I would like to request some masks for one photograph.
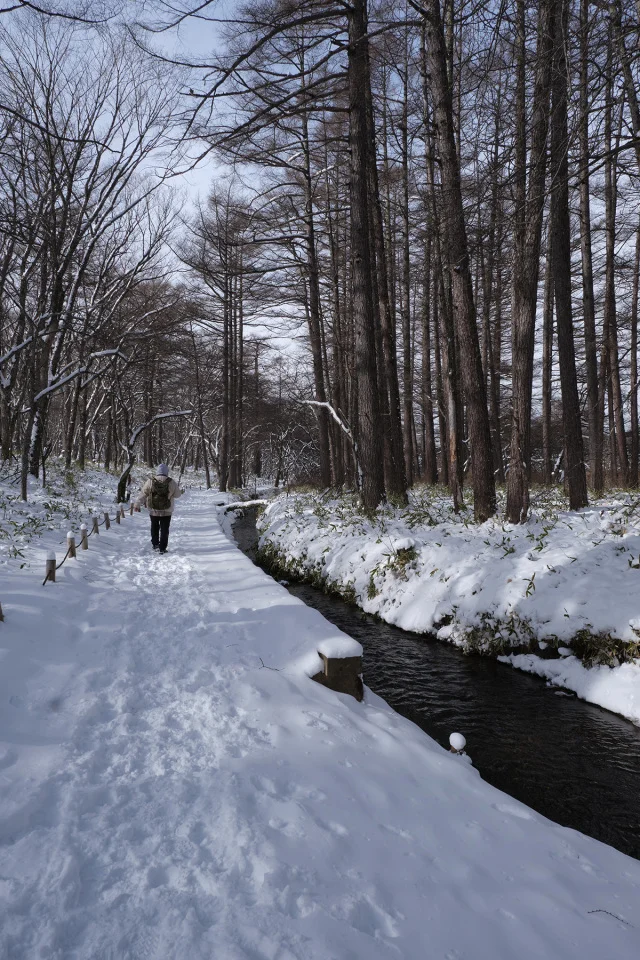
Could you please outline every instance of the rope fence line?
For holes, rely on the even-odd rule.
[[[45,586],[47,582],[56,582],[56,573],[63,565],[69,557],[77,558],[77,546],[73,532],[69,531],[66,538],[67,550],[61,561],[57,563],[55,551],[48,552],[46,559],[46,574],[41,586]],[[103,520],[99,522],[97,514],[91,515],[92,525],[90,532],[85,523],[81,524],[80,529],[81,536],[79,549],[88,550],[88,540],[93,535],[99,535],[99,527],[104,526],[106,531],[110,529],[112,519],[108,511],[103,511]],[[120,503],[112,520],[119,525],[126,514],[124,504]],[[129,506],[129,515],[133,516],[136,511],[132,500]],[[0,623],[5,619],[0,602]]]
[[[80,549],[88,551],[88,540],[94,534],[99,535],[99,528],[104,525],[106,531],[110,529],[112,518],[118,525],[125,516],[124,504],[120,504],[113,518],[109,516],[109,511],[104,511],[102,521],[98,521],[97,515],[92,515],[92,528],[89,532],[86,523],[80,525]],[[57,564],[55,551],[51,551],[47,554],[46,565],[46,574],[41,586],[45,586],[48,581],[56,583],[56,573],[63,565],[69,557],[77,558],[77,547],[73,533],[69,531],[66,538],[67,550],[61,561]],[[134,515],[134,504],[130,503],[129,515]],[[4,619],[0,606],[0,620]]]

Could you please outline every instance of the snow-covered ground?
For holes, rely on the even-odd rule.
[[[5,564],[17,561],[27,566],[33,561],[33,554],[28,548],[31,541],[47,532],[59,533],[51,541],[58,551],[69,526],[75,526],[76,532],[89,515],[96,513],[102,518],[102,513],[107,510],[114,516],[117,479],[101,470],[89,467],[84,471],[65,469],[62,460],[54,459],[48,467],[46,486],[29,477],[28,503],[21,502],[16,473],[8,469],[0,477],[0,574]]]
[[[80,524],[95,514],[101,521],[104,512],[108,510],[112,519],[115,515],[118,474],[106,473],[101,467],[89,463],[84,471],[77,468],[65,469],[63,458],[51,458],[48,464],[46,484],[29,476],[28,503],[20,499],[17,469],[5,467],[0,473],[0,575],[4,566],[16,562],[27,567],[34,562],[34,553],[27,548],[32,540],[48,532],[57,534],[47,541],[57,553],[64,554],[66,533],[71,527],[78,533]],[[181,487],[201,489],[205,486],[204,473],[188,469],[181,479]],[[136,465],[132,471],[132,490],[137,492],[151,472],[148,467]]]
[[[451,755],[368,690],[362,704],[307,679],[318,667],[317,650],[329,643],[351,653],[354,643],[251,564],[224,534],[213,509],[220,495],[192,489],[177,505],[167,557],[150,552],[147,519],[138,514],[90,541],[90,550],[62,567],[57,584],[40,585],[45,553],[67,528],[28,544],[30,567],[7,561],[0,572],[0,595],[7,620],[0,625],[0,957],[7,960],[198,960],[541,960],[636,960],[640,950],[640,862],[544,818],[485,783],[462,758]]]
[[[540,495],[530,522],[515,526],[496,519],[477,526],[464,516],[453,517],[449,497],[429,490],[414,492],[408,509],[381,508],[373,521],[364,516],[349,497],[337,499],[310,493],[278,497],[259,520],[263,557],[279,569],[333,588],[391,624],[419,633],[432,632],[469,650],[503,655],[503,659],[575,691],[580,696],[640,723],[640,499],[623,493],[577,513],[564,512],[551,495]]]

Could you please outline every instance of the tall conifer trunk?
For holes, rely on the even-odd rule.
[[[581,243],[585,360],[587,387],[587,401],[589,432],[590,483],[597,494],[602,493],[604,481],[602,435],[598,428],[598,385],[597,358],[591,227],[589,162],[590,155],[589,138],[589,0],[580,0],[580,11],[579,132],[580,162],[579,184],[580,236]]]
[[[552,106],[550,148],[552,183],[551,209],[552,259],[561,386],[565,445],[565,476],[571,509],[578,509],[588,505],[587,490],[575,356],[571,294],[571,248],[569,202],[569,184],[567,146],[568,140],[568,73],[565,44],[568,21],[568,0],[562,0],[554,40],[554,64],[552,86]]]
[[[462,378],[467,411],[473,481],[475,519],[481,522],[492,516],[496,510],[495,487],[491,450],[491,440],[486,392],[482,368],[462,197],[459,164],[454,132],[451,85],[447,76],[447,58],[439,0],[429,0],[426,6],[425,26],[426,56],[432,94],[437,141],[442,173],[442,194],[447,257],[451,280],[452,301],[456,332],[459,341]]]
[[[372,292],[368,182],[368,150],[366,92],[368,74],[367,65],[367,0],[353,0],[348,13],[349,42],[348,59],[350,174],[350,193],[352,296],[355,348],[354,352],[357,389],[357,455],[359,474],[359,486],[364,507],[370,511],[374,511],[384,497],[382,442],[377,382],[374,306]]]
[[[538,279],[545,191],[546,149],[549,118],[549,102],[553,49],[554,11],[557,0],[540,0],[538,18],[537,60],[534,89],[530,142],[530,171],[525,204],[524,199],[524,179],[526,175],[524,40],[524,0],[519,0],[519,61],[518,70],[516,162],[516,230],[512,279],[512,409],[509,471],[507,477],[507,517],[512,523],[524,522],[529,511],[530,439],[531,407]]]

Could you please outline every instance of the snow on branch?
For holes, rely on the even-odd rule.
[[[356,483],[359,490],[362,489],[362,481],[363,473],[359,458],[358,444],[354,438],[351,430],[347,424],[336,411],[330,403],[310,400],[303,400],[298,402],[308,405],[326,409],[348,438],[351,444],[356,472]]]
[[[29,345],[33,341],[33,336],[29,336],[26,340],[23,341],[19,344],[14,345],[6,354],[0,357],[0,365],[1,365],[7,362],[16,354]]]
[[[89,356],[87,365],[78,368],[70,374],[55,381],[36,395],[33,400],[34,403],[38,401],[47,395],[58,390],[71,381],[78,377],[90,372],[90,367],[92,359],[107,357],[129,359],[117,348],[109,350],[105,350],[93,353]],[[90,379],[94,380],[95,376],[105,372],[108,367],[104,367]]]
[[[190,416],[194,411],[190,409],[189,410],[175,411],[168,412],[155,415],[152,419],[136,428],[132,434],[129,441],[129,448],[133,447],[139,435],[160,420],[172,417],[185,416]]]
[[[326,409],[335,421],[340,427],[352,443],[354,442],[352,433],[349,427],[342,419],[331,404],[327,402],[308,400],[301,400],[300,403]]]

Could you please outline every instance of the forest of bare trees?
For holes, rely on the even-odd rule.
[[[0,13],[0,441],[3,470],[20,474],[25,499],[30,476],[44,478],[49,455],[120,468],[134,458],[200,467],[223,491],[260,477],[358,489],[367,511],[387,498],[403,504],[413,483],[445,484],[460,509],[464,487],[472,488],[476,520],[494,515],[497,489],[506,488],[505,515],[514,523],[527,518],[531,484],[563,484],[573,509],[612,486],[638,487],[638,303],[640,276],[640,5],[629,0],[485,0],[269,0],[249,4],[153,0],[116,7],[68,4]],[[182,176],[200,159],[212,172],[209,192],[195,200],[185,195]],[[199,44],[207,56],[188,51],[197,30]]]

